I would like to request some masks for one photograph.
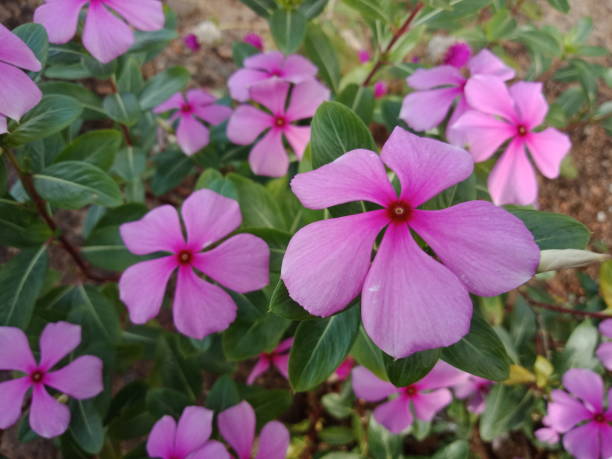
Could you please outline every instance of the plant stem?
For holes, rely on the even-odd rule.
[[[537,301],[530,299],[526,299],[532,307],[536,307],[556,312],[594,318],[603,319],[607,319],[612,318],[612,314],[601,312],[596,312],[577,310],[573,309]]]
[[[394,34],[391,40],[383,52],[382,52],[374,66],[363,82],[362,86],[368,86],[372,81],[375,75],[385,63],[385,60],[388,54],[399,39],[403,35],[408,31],[412,22],[418,13],[424,6],[423,2],[418,2],[407,19],[402,25]]]

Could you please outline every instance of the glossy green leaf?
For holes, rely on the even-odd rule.
[[[370,416],[368,427],[368,447],[373,459],[392,459],[401,457],[403,449],[403,439],[402,435],[394,434],[377,422],[374,416]]]
[[[510,431],[519,427],[529,419],[530,415],[533,398],[530,392],[526,388],[496,384],[486,398],[486,408],[480,420],[480,435],[484,441],[491,441],[500,436]]]
[[[215,381],[206,399],[206,407],[218,413],[241,402],[241,398],[237,386],[233,379],[228,375],[223,375]]]
[[[293,397],[289,390],[281,389],[266,389],[256,386],[243,386],[240,391],[242,396],[250,403],[254,410],[256,415],[257,425],[259,427],[270,421],[275,420],[287,412],[293,403]]]
[[[384,361],[387,375],[390,382],[396,386],[401,387],[407,386],[419,380],[429,373],[440,357],[440,349],[434,349],[415,353],[408,357],[400,359],[394,359],[388,355],[384,355]]]
[[[123,139],[122,135],[119,131],[110,129],[106,130],[97,130],[88,132],[74,139],[58,156],[54,162],[71,161],[84,161],[92,164],[104,170],[108,170],[111,166],[120,147]]]
[[[368,19],[379,20],[385,22],[389,22],[389,6],[390,2],[387,0],[342,0],[348,5],[358,11],[364,18]]]
[[[176,390],[167,388],[154,388],[147,392],[146,401],[148,411],[156,417],[161,417],[165,415],[169,415],[178,419],[182,413],[183,409],[190,404],[190,400],[182,393]]]
[[[144,110],[149,110],[168,100],[174,94],[183,90],[186,86],[190,79],[190,73],[184,67],[172,67],[157,74],[152,78],[147,81],[139,97],[140,106]]]
[[[272,13],[269,19],[270,29],[275,42],[280,50],[287,54],[293,53],[299,48],[303,41],[306,33],[307,19],[299,10],[290,10],[278,9]]]
[[[343,103],[356,113],[367,126],[371,122],[373,115],[375,98],[374,100],[374,91],[370,87],[366,87],[352,83],[346,86],[338,96],[337,101]]]
[[[49,45],[46,29],[42,25],[34,23],[27,23],[19,26],[12,30],[12,33],[18,36],[34,53],[36,57],[44,68],[47,60]]]
[[[296,302],[290,298],[286,287],[283,281],[279,280],[271,296],[269,306],[269,311],[282,317],[292,320],[305,320],[315,318]]]
[[[574,329],[569,337],[563,350],[555,360],[555,368],[558,373],[562,374],[571,368],[588,368],[592,369],[596,367],[598,362],[594,355],[598,340],[598,330],[589,320],[585,320]]]
[[[269,17],[278,7],[275,0],[239,0],[250,8],[257,14],[265,18]]]
[[[87,339],[96,340],[101,339],[105,342],[114,344],[119,342],[121,335],[121,328],[118,314],[112,301],[102,293],[91,286],[78,285],[74,290],[72,294],[72,304],[69,317],[73,322],[83,324],[85,331],[90,332],[85,335]]]
[[[468,459],[470,456],[470,446],[467,440],[456,440],[455,441],[436,452],[432,459]]]
[[[278,204],[272,197],[265,187],[249,179],[237,174],[231,173],[226,177],[232,182],[236,188],[243,218],[242,223],[243,227],[285,229],[286,225],[282,219],[280,209]]]
[[[340,68],[338,58],[335,50],[329,39],[320,25],[311,23],[308,26],[304,44],[306,54],[317,66],[319,70],[319,76],[334,92],[337,91],[340,79]]]
[[[361,327],[356,339],[351,350],[351,354],[359,364],[367,368],[381,379],[386,380],[388,379],[386,372],[385,359],[383,351],[378,348],[367,335],[363,327]]]
[[[190,157],[186,155],[176,148],[170,148],[158,154],[154,160],[156,164],[155,172],[151,186],[153,192],[156,196],[160,196],[178,186],[192,170],[194,166],[193,162]]]
[[[102,449],[105,437],[105,430],[103,426],[102,418],[93,400],[73,400],[71,403],[71,410],[72,414],[69,431],[75,442],[86,452],[90,454],[98,454]]]
[[[103,101],[103,108],[108,117],[117,122],[126,126],[133,126],[140,120],[142,113],[138,100],[134,94],[130,93],[115,93],[105,97]]]
[[[570,5],[568,0],[548,0],[548,3],[556,9],[562,12],[563,13],[568,13],[570,10]]]

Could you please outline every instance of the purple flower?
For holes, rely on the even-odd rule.
[[[273,365],[287,380],[288,378],[289,352],[294,340],[293,338],[288,338],[281,342],[272,352],[260,354],[258,360],[252,370],[247,379],[247,384],[250,385],[262,374],[269,369]]]
[[[392,395],[397,394],[396,398],[389,399],[374,410],[374,417],[377,422],[395,434],[401,433],[413,423],[412,410],[418,419],[429,422],[433,419],[435,415],[452,401],[451,391],[447,388],[464,379],[466,374],[454,368],[440,360],[433,369],[422,379],[406,387],[397,387],[390,383],[380,379],[364,367],[360,366],[352,369],[352,385],[356,396],[369,402],[377,402],[387,399]]]
[[[7,117],[17,121],[28,111],[38,104],[42,96],[41,92],[35,83],[19,68],[23,68],[32,71],[41,71],[41,65],[29,47],[18,37],[0,23],[0,135],[7,132]]]
[[[600,344],[597,350],[596,354],[599,359],[607,370],[612,371],[612,341],[607,341]],[[612,338],[612,319],[608,319],[601,322],[599,326],[600,333],[604,336],[608,338]]]
[[[361,64],[368,62],[371,58],[371,56],[368,50],[363,49],[358,51],[358,59]]]
[[[72,39],[76,33],[80,11],[87,3],[89,6],[83,32],[83,43],[86,49],[98,60],[103,63],[109,62],[128,51],[134,42],[134,37],[131,28],[116,15],[122,16],[133,28],[145,31],[154,31],[163,28],[165,20],[161,1],[157,0],[45,0],[44,4],[37,8],[34,14],[34,22],[42,24],[46,29],[51,43],[61,44],[66,43]]]
[[[218,424],[219,430],[224,439],[231,445],[237,455],[237,459],[277,459],[285,459],[289,444],[289,433],[285,426],[277,421],[272,421],[265,424],[260,432],[257,453],[254,457],[253,450],[255,439],[255,412],[248,402],[244,401],[218,414]]]
[[[463,114],[452,127],[463,132],[469,145],[473,157],[476,162],[484,161],[491,157],[504,142],[511,140],[488,177],[488,188],[494,203],[499,205],[508,204],[529,205],[537,200],[537,182],[534,169],[524,150],[528,149],[535,164],[545,177],[554,178],[559,175],[561,161],[569,151],[571,145],[568,136],[553,128],[548,128],[542,131],[534,131],[543,121],[548,110],[548,106],[542,92],[542,83],[528,82],[517,82],[508,89],[501,79],[488,76],[478,75],[469,80],[465,88],[465,94],[468,102],[472,109]]]
[[[292,190],[307,209],[322,209],[353,201],[367,201],[377,204],[382,208],[357,214],[314,222],[299,230],[290,241],[282,264],[281,275],[291,297],[312,314],[325,317],[342,310],[360,293],[362,321],[368,334],[378,346],[393,357],[402,358],[418,351],[452,345],[469,331],[472,308],[469,292],[484,296],[494,296],[519,286],[533,276],[539,261],[539,250],[530,232],[519,219],[488,202],[480,201],[465,202],[443,210],[422,210],[418,208],[443,190],[470,177],[474,163],[466,151],[435,140],[416,136],[396,127],[379,154],[363,149],[354,150],[315,170],[297,175],[291,182]],[[412,236],[411,231],[417,233],[429,246],[441,263],[422,250]],[[385,165],[392,169],[400,180],[401,191],[398,195],[388,179]],[[372,249],[379,234],[386,227],[385,233],[372,263]]]
[[[183,41],[186,47],[195,52],[199,50],[200,50],[201,46],[198,39],[196,35],[192,33],[185,36]]]
[[[469,60],[466,67],[472,77],[465,78],[459,68],[449,65],[438,66],[430,69],[418,69],[407,79],[408,85],[417,90],[405,97],[399,117],[415,130],[420,131],[431,130],[444,120],[453,102],[458,101],[447,125],[446,136],[449,142],[455,145],[462,146],[466,143],[464,134],[454,129],[453,125],[458,118],[467,111],[469,107],[464,96],[464,88],[466,84],[474,75],[483,74],[497,77],[504,81],[514,77],[514,71],[488,50],[484,49]]]
[[[467,399],[467,406],[468,410],[476,414],[481,414],[485,408],[485,399],[491,388],[494,383],[493,381],[469,374],[466,379],[453,387],[454,392],[456,397],[460,399]]]
[[[287,98],[289,94],[290,83],[276,79],[256,84],[250,88],[250,94],[252,99],[266,108],[268,113],[250,105],[240,105],[233,113],[228,123],[227,136],[235,144],[248,145],[254,142],[262,132],[266,132],[264,136],[256,142],[249,154],[249,163],[253,172],[258,175],[281,177],[287,173],[289,161],[282,138],[285,137],[299,160],[302,157],[304,150],[310,139],[310,126],[299,126],[294,124],[298,121],[312,117],[320,104],[329,98],[329,90],[317,81],[312,79],[296,84],[292,89],[289,104]]]
[[[277,51],[270,52],[259,54],[249,57],[244,60],[244,68],[240,69],[230,76],[228,83],[229,90],[232,98],[241,102],[247,101],[250,96],[249,89],[255,84],[271,79],[278,79],[296,84],[314,79],[318,70],[315,65],[307,59],[299,55],[292,54],[285,57],[283,54]]]
[[[263,51],[264,46],[263,41],[263,39],[258,34],[254,33],[249,33],[244,36],[243,41],[248,44],[256,48],[260,51]]]
[[[443,62],[444,65],[450,65],[457,68],[461,68],[467,65],[472,55],[472,51],[469,45],[463,42],[459,42],[450,46],[447,50],[444,57]]]
[[[178,271],[173,307],[174,321],[177,328],[183,334],[198,339],[227,328],[236,316],[236,304],[225,290],[203,279],[196,274],[195,269],[227,288],[242,293],[261,289],[268,284],[269,248],[263,240],[250,234],[240,234],[233,236],[211,250],[201,251],[235,230],[241,223],[240,209],[237,202],[210,190],[203,189],[193,193],[184,201],[181,212],[187,236],[185,240],[177,211],[172,206],[164,205],[152,210],[140,220],[123,224],[120,228],[121,236],[129,251],[138,255],[166,252],[171,254],[131,265],[122,275],[119,282],[120,298],[127,305],[131,321],[141,325],[156,316],[161,306],[168,281],[175,270]]]
[[[147,452],[150,457],[165,459],[227,459],[231,457],[224,446],[220,442],[209,439],[212,432],[212,426],[213,412],[205,408],[194,406],[187,406],[183,412],[178,423],[170,416],[166,415],[156,422],[151,431],[147,440]]]
[[[374,84],[374,97],[378,99],[384,97],[388,92],[388,86],[386,82],[381,81]]]
[[[177,140],[179,145],[185,154],[192,155],[209,144],[209,130],[203,122],[213,125],[217,125],[228,119],[232,112],[231,108],[216,104],[217,99],[206,91],[198,89],[194,89],[187,92],[186,97],[181,93],[176,93],[169,99],[155,108],[153,113],[162,113],[173,110],[177,110],[170,118],[171,122],[178,119]]]
[[[26,375],[0,384],[0,429],[6,429],[16,423],[20,416],[23,402],[27,391],[32,388],[32,399],[29,418],[31,429],[42,437],[49,438],[63,434],[67,430],[70,420],[70,412],[67,406],[59,402],[46,391],[46,385],[79,400],[94,397],[103,391],[102,376],[102,361],[97,357],[89,355],[81,356],[59,370],[50,371],[56,364],[73,351],[81,341],[81,327],[67,322],[48,323],[40,336],[40,362],[36,361],[29,346],[27,337],[20,329],[12,327],[0,327],[0,370],[6,370],[22,372]]]

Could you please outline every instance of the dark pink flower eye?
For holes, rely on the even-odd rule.
[[[401,201],[396,201],[388,206],[387,211],[389,218],[393,221],[397,223],[403,223],[409,220],[412,215],[412,207],[407,202]]]

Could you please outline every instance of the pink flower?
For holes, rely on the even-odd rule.
[[[45,385],[79,400],[94,397],[103,391],[102,376],[102,362],[98,357],[87,355],[78,357],[66,366],[56,371],[50,371],[56,364],[73,351],[81,342],[81,327],[67,322],[47,323],[40,337],[40,362],[36,361],[29,346],[27,337],[20,329],[12,327],[0,327],[0,370],[20,371],[26,375],[13,380],[0,383],[0,429],[6,429],[16,423],[20,416],[23,402],[27,391],[32,388],[32,399],[29,418],[30,426],[39,436],[50,438],[63,434],[67,429],[70,422],[70,412],[67,406],[59,402],[46,391]]]
[[[454,124],[454,128],[464,132],[474,160],[478,162],[488,159],[506,140],[511,141],[488,177],[488,186],[493,202],[499,205],[508,204],[517,204],[526,205],[534,203],[537,199],[537,183],[534,169],[527,157],[525,149],[530,151],[532,159],[545,177],[554,178],[558,176],[561,162],[570,149],[570,141],[568,136],[553,128],[548,128],[540,132],[533,131],[544,121],[548,106],[542,93],[542,84],[533,82],[517,82],[508,89],[501,79],[480,75],[470,79],[466,85],[465,92],[468,103],[473,109],[468,111]]]
[[[244,60],[244,68],[240,69],[230,76],[228,83],[229,90],[232,98],[241,102],[247,101],[250,95],[249,90],[253,85],[271,79],[278,79],[296,84],[314,79],[318,70],[315,65],[307,59],[299,55],[292,54],[285,57],[281,52],[275,51],[259,54],[249,57]]]
[[[600,344],[597,350],[596,354],[599,359],[607,370],[612,371],[612,341],[607,341]],[[602,335],[608,338],[612,338],[612,319],[608,319],[603,321],[599,325],[599,330]]]
[[[214,248],[205,252],[200,252],[239,227],[241,220],[240,208],[237,202],[210,190],[204,189],[192,193],[184,202],[181,211],[187,237],[185,241],[177,212],[172,206],[164,205],[152,210],[140,220],[121,225],[120,232],[125,245],[133,254],[142,255],[168,251],[170,255],[138,263],[129,267],[122,275],[119,282],[120,298],[127,306],[132,323],[142,324],[156,316],[161,306],[168,281],[173,272],[178,269],[178,273],[173,305],[174,322],[178,330],[185,335],[199,339],[216,332],[226,329],[236,316],[236,305],[225,290],[202,279],[196,274],[195,269],[227,288],[242,293],[260,289],[268,284],[269,249],[263,240],[250,234],[238,234],[226,240]]]
[[[312,117],[320,104],[329,98],[329,90],[317,81],[312,79],[295,85],[291,92],[290,102],[286,104],[290,86],[288,82],[275,79],[254,85],[250,91],[252,99],[266,108],[268,113],[250,105],[240,105],[233,113],[228,123],[227,134],[230,141],[236,144],[245,145],[253,143],[263,131],[267,133],[253,146],[249,154],[249,164],[254,174],[275,177],[281,177],[287,173],[289,161],[282,138],[285,137],[299,160],[310,139],[310,126],[298,126],[293,124],[300,120]]]
[[[567,371],[563,377],[563,385],[569,391],[555,390],[551,393],[552,400],[548,406],[548,413],[544,420],[544,424],[554,431],[564,435],[563,444],[568,451],[579,459],[606,459],[612,457],[612,388],[608,394],[608,409],[603,408],[604,388],[602,378],[591,370],[574,368]],[[540,433],[538,437],[553,437],[550,432],[546,431]]]
[[[460,399],[467,399],[467,406],[468,410],[476,414],[481,414],[485,408],[485,399],[491,388],[494,383],[493,381],[469,374],[468,377],[453,387],[456,397]]]
[[[263,41],[263,39],[258,34],[254,33],[249,33],[244,36],[243,41],[244,42],[256,48],[260,51],[263,51],[264,46]]]
[[[288,380],[288,374],[289,352],[293,342],[293,338],[288,338],[280,343],[272,352],[260,354],[259,358],[248,377],[247,384],[250,385],[262,374],[269,369],[271,365],[275,366],[280,373]]]
[[[466,78],[459,68],[449,65],[438,66],[430,69],[417,69],[407,80],[408,84],[417,90],[404,98],[400,116],[412,129],[419,131],[431,130],[444,120],[453,102],[458,101],[447,125],[446,136],[449,142],[462,147],[465,143],[465,135],[452,127],[455,121],[469,109],[468,105],[464,96],[464,88],[466,84],[474,75],[483,74],[497,77],[504,81],[514,77],[514,71],[488,50],[484,49],[470,59],[467,65],[471,77]]]
[[[83,43],[86,49],[98,60],[103,63],[109,62],[128,51],[134,42],[134,37],[131,28],[117,16],[113,12],[121,16],[134,28],[145,31],[154,31],[163,28],[165,20],[161,0],[140,0],[136,1],[114,0],[45,0],[44,4],[37,8],[34,14],[34,22],[42,24],[46,29],[51,43],[61,44],[66,43],[72,39],[76,33],[80,11],[87,3],[89,7],[83,31]]]
[[[457,68],[461,68],[467,65],[472,55],[472,51],[469,45],[463,42],[459,42],[450,46],[447,50],[444,57],[443,62],[444,65],[450,65]]]
[[[375,420],[393,433],[399,434],[413,423],[413,411],[418,419],[429,422],[433,419],[435,415],[452,401],[452,393],[446,388],[455,384],[466,376],[465,374],[440,360],[436,365],[424,378],[406,387],[397,387],[390,383],[380,379],[367,369],[361,366],[352,369],[352,385],[356,396],[369,402],[376,402],[387,399],[393,394],[397,394],[396,398],[391,399],[380,405],[374,411]]]
[[[339,381],[343,381],[347,379],[351,373],[351,371],[355,364],[355,360],[349,356],[341,363],[335,371],[336,376]]]
[[[384,97],[388,92],[388,86],[386,82],[381,81],[374,84],[374,97],[378,99]]]
[[[7,117],[18,121],[24,114],[38,104],[42,96],[41,92],[35,83],[19,68],[23,68],[32,71],[40,71],[42,66],[31,50],[22,40],[0,24],[0,135],[7,132]]]
[[[232,112],[231,108],[216,104],[216,98],[204,90],[194,89],[188,91],[185,97],[182,93],[176,93],[169,99],[155,108],[153,113],[163,113],[172,110],[177,110],[170,118],[170,122],[178,119],[177,140],[179,145],[185,154],[192,155],[209,144],[209,131],[203,121],[213,125],[217,125],[228,119]]]
[[[237,455],[237,459],[251,459],[255,440],[255,412],[248,402],[244,401],[218,414],[218,427],[222,436],[232,447]],[[289,433],[285,426],[277,421],[271,421],[264,425],[260,433],[257,454],[253,457],[257,459],[285,459],[289,443]]]
[[[192,33],[185,36],[183,41],[186,47],[195,52],[199,50],[200,50],[201,46],[198,39],[196,35]]]
[[[468,152],[429,138],[421,138],[397,127],[382,148],[382,155],[361,149],[351,151],[318,169],[297,175],[291,182],[292,189],[304,206],[311,209],[321,209],[348,202],[365,200],[377,204],[383,208],[358,214],[314,222],[299,230],[290,241],[282,264],[281,275],[291,297],[313,315],[329,316],[343,309],[361,293],[361,313],[365,330],[378,346],[393,357],[401,358],[422,350],[449,346],[463,337],[469,328],[473,308],[468,292],[483,296],[494,296],[519,286],[534,275],[539,259],[539,250],[531,234],[520,220],[504,210],[484,201],[465,202],[444,210],[422,210],[417,208],[445,189],[469,177],[474,169]],[[422,250],[410,234],[412,229],[429,245],[442,264]],[[401,190],[398,196],[388,179],[385,164],[400,178]],[[372,248],[382,228],[387,228],[372,264]]]
[[[371,58],[370,52],[364,49],[358,51],[358,59],[361,64],[368,62]]]
[[[156,422],[151,431],[147,440],[147,452],[150,457],[165,459],[227,459],[231,457],[224,446],[219,441],[209,440],[212,430],[213,412],[205,408],[194,406],[187,406],[183,412],[178,423],[170,416],[166,415]]]

